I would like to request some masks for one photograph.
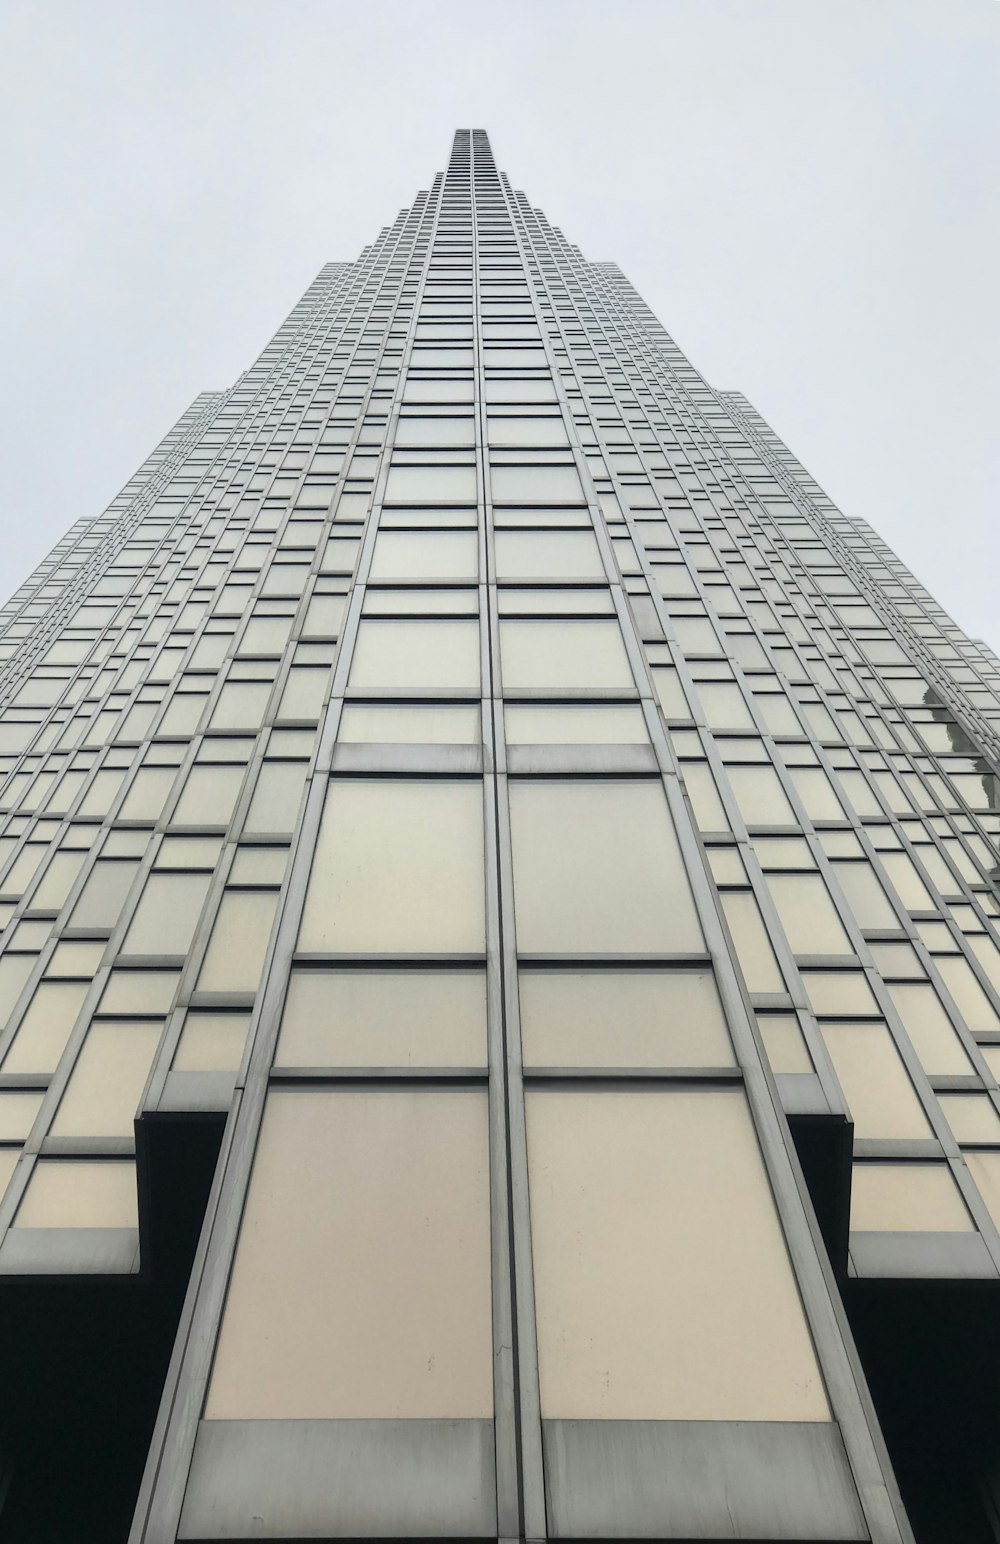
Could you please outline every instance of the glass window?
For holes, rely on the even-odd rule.
[[[577,779],[554,781],[514,781],[509,785],[518,948],[531,952],[700,952],[705,946],[663,789],[658,782]]]
[[[500,622],[501,654],[504,684],[507,689],[541,687],[553,690],[591,688],[634,689],[634,681],[617,621],[506,619]]]
[[[544,531],[500,530],[495,533],[495,546],[497,577],[502,581],[529,579],[605,579],[605,572],[596,539],[591,531]]]
[[[190,1010],[185,1017],[183,1029],[173,1059],[173,1070],[189,1072],[218,1071],[236,1071],[243,1057],[250,1020],[249,1013]]]
[[[857,1138],[922,1139],[932,1137],[931,1129],[887,1027],[882,1021],[862,1022],[823,1022],[822,1035],[851,1112]]]
[[[108,861],[98,860],[94,865],[75,904],[70,920],[73,928],[111,930],[117,922],[126,898],[138,871],[138,863],[126,861]]]
[[[973,1223],[950,1170],[944,1163],[903,1162],[856,1162],[853,1167],[851,1205],[851,1229],[859,1231],[967,1232],[973,1230]]]
[[[167,835],[161,842],[157,850],[153,865],[154,869],[193,869],[214,870],[218,864],[223,848],[223,838],[218,835]]]
[[[742,691],[734,683],[697,681],[696,689],[704,709],[708,725],[714,729],[754,729],[755,725]]]
[[[560,417],[554,414],[520,417],[492,414],[488,418],[488,438],[491,446],[529,447],[551,447],[568,445],[566,430]]]
[[[691,719],[692,715],[683,690],[680,684],[676,669],[671,666],[657,667],[653,666],[651,671],[661,710],[665,719],[687,721]]]
[[[720,899],[739,963],[750,993],[767,993],[784,992],[785,986],[754,895],[749,891],[728,891],[721,894]]]
[[[14,1219],[14,1227],[41,1228],[138,1228],[138,1214],[135,1161],[109,1160],[43,1159],[37,1161]]]
[[[958,1034],[948,1017],[931,983],[892,983],[888,989],[904,1028],[916,1051],[925,1072],[930,1076],[969,1075],[973,1070]]]
[[[42,982],[36,989],[3,1062],[3,1073],[42,1074],[54,1072],[64,1050],[83,1003],[89,983],[78,982],[56,983]]]
[[[294,667],[289,670],[278,708],[278,717],[282,720],[297,720],[316,722],[321,714],[331,671],[328,666],[315,667]]]
[[[216,765],[197,765],[192,767],[172,817],[172,823],[180,825],[228,826],[238,798],[245,771],[244,765]]]
[[[43,1096],[41,1092],[18,1090],[0,1090],[0,1140],[23,1142],[28,1136],[42,1103]]]
[[[276,1056],[276,1065],[307,1067],[423,1066],[480,1067],[486,1064],[486,1010],[485,977],[482,971],[370,970],[309,971],[296,969],[291,974]]]
[[[859,1015],[878,1015],[881,1011],[864,973],[859,970],[806,970],[801,973],[811,1006],[816,1014],[821,1016],[840,1017]]]
[[[969,1171],[980,1192],[995,1226],[1000,1227],[1000,1151],[966,1151],[963,1156]]]
[[[492,1414],[492,1346],[487,1101],[485,1090],[393,1088],[272,1092],[268,1097],[208,1395],[206,1417],[212,1419],[489,1418]]]
[[[20,1147],[0,1147],[0,1200],[2,1200],[13,1176],[22,1151]]]
[[[729,822],[720,799],[713,774],[707,763],[703,761],[686,760],[680,764],[681,776],[699,831],[724,831],[729,829]]]
[[[292,618],[279,616],[251,617],[244,631],[237,651],[239,655],[280,655],[283,651],[291,631]]]
[[[338,636],[346,607],[346,596],[338,594],[314,593],[308,607],[302,630],[302,638],[334,638]]]
[[[1000,1116],[995,1105],[987,1094],[962,1093],[950,1094],[942,1093],[937,1096],[942,1110],[958,1142],[1000,1144]]]
[[[234,680],[227,682],[222,688],[212,713],[211,723],[212,729],[238,729],[259,727],[263,723],[266,707],[272,688],[272,682]]]
[[[542,1417],[553,1419],[826,1421],[830,1413],[745,1098],[741,1092],[668,1089],[571,1091],[530,1088],[526,1094],[530,1206]]]
[[[1000,1022],[986,994],[964,956],[954,955],[936,956],[935,963],[947,990],[953,999],[968,1028],[977,1032],[991,1032],[1000,1029]]]
[[[170,1009],[179,979],[178,971],[133,970],[113,970],[100,1002],[100,1011],[105,1014],[133,1014],[165,1016]]]
[[[711,971],[565,970],[552,971],[522,970],[518,976],[523,1060],[529,1066],[662,1067],[726,1067],[734,1065],[734,1057],[714,980]]]
[[[124,939],[122,950],[124,954],[147,955],[185,955],[191,945],[211,879],[208,873],[154,873],[149,876]]]
[[[773,766],[758,765],[728,765],[726,770],[739,810],[747,826],[768,825],[799,825]]]
[[[508,704],[504,711],[506,740],[510,744],[648,744],[648,735],[642,710],[637,704]]]
[[[36,962],[36,956],[32,955],[17,956],[8,954],[0,959],[0,1023],[5,1024]]]
[[[850,906],[859,927],[863,931],[898,928],[900,924],[872,867],[868,862],[837,863],[834,867],[836,878]]]
[[[50,1128],[53,1137],[121,1137],[133,1135],[133,1124],[163,1026],[157,1022],[115,1021],[92,1022]]]
[[[822,878],[819,874],[800,873],[786,874],[770,873],[767,882],[791,949],[796,954],[851,954],[853,950]]]
[[[500,504],[580,504],[583,500],[583,493],[575,466],[536,463],[521,465],[495,465],[491,467],[491,482],[493,501]]]
[[[481,785],[478,781],[434,780],[336,780],[329,787],[307,892],[299,948],[311,952],[417,952],[439,950],[479,953],[484,947],[484,862]]]
[[[118,818],[125,820],[156,820],[162,811],[173,785],[176,774],[175,768],[150,768],[139,769],[118,812]]]
[[[346,703],[342,711],[338,737],[340,743],[366,743],[481,744],[481,707],[470,704],[452,705],[430,704],[376,704]]]
[[[814,1071],[813,1063],[796,1015],[791,1013],[777,1014],[767,1014],[758,1013],[756,1017],[766,1055],[772,1071],[775,1075],[792,1074],[808,1074]]]
[[[901,979],[924,980],[927,974],[917,957],[912,943],[869,943],[869,949],[878,968],[887,980],[895,976]]]
[[[252,796],[244,830],[249,833],[284,833],[293,831],[298,814],[308,766],[305,762],[266,761],[262,767]]]
[[[370,573],[371,580],[402,579],[476,579],[478,572],[478,535],[476,531],[403,531],[379,530],[372,558]]]
[[[829,820],[844,820],[844,811],[823,768],[793,767],[788,770],[790,778],[809,818],[814,821]]]
[[[57,851],[52,857],[31,899],[30,907],[31,911],[59,911],[65,903],[83,864],[85,855],[82,851]]]
[[[435,464],[431,465],[392,465],[386,485],[385,503],[475,504],[477,497],[476,465]]]
[[[277,891],[234,890],[224,892],[198,982],[198,990],[209,992],[255,992],[258,986],[278,899]]]
[[[480,689],[480,647],[478,622],[468,620],[367,620],[361,622],[352,660],[349,685],[358,690],[426,690]]]
[[[394,443],[398,447],[414,447],[435,446],[458,447],[475,446],[475,419],[471,416],[421,416],[403,415],[398,420]]]
[[[229,886],[268,888],[280,886],[284,879],[289,857],[289,848],[283,845],[266,846],[257,844],[245,844],[237,849],[228,878]]]
[[[899,851],[895,852],[887,851],[880,853],[881,861],[904,909],[911,911],[935,910],[936,908],[912,861],[906,852]]]

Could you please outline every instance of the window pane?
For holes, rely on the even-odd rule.
[[[926,1139],[933,1134],[886,1024],[875,1021],[823,1023],[822,1035],[848,1104],[857,1138]]]
[[[253,793],[244,829],[250,833],[284,833],[293,831],[298,814],[308,765],[303,762],[275,762],[264,762]]]
[[[888,989],[906,1032],[914,1047],[926,1073],[931,1076],[969,1075],[973,1069],[957,1033],[931,984],[892,983]]]
[[[385,492],[385,503],[414,503],[475,504],[477,496],[476,465],[442,465],[395,465],[390,469]]]
[[[798,825],[774,768],[764,765],[730,765],[725,769],[743,819],[748,826],[765,825]]]
[[[43,982],[36,989],[3,1063],[3,1073],[52,1073],[58,1064],[83,1003],[87,988],[87,983],[53,983]]]
[[[42,1102],[43,1096],[41,1092],[13,1090],[1,1090],[0,1095],[0,1140],[23,1142],[28,1136]]]
[[[967,960],[962,955],[936,956],[935,963],[947,989],[966,1024],[971,1030],[981,1032],[992,1032],[1000,1029],[1000,1022],[982,987],[976,978]]]
[[[398,579],[476,579],[478,572],[478,536],[476,531],[435,531],[407,532],[382,530],[378,534],[373,554],[370,575],[371,580]]]
[[[526,1095],[532,1247],[543,1417],[563,1419],[829,1420],[829,1410],[748,1110],[741,1092],[669,1090],[572,1092],[530,1088]]]
[[[207,1402],[208,1419],[487,1418],[492,1414],[492,1346],[486,1094],[482,1090],[368,1089],[269,1094]]]
[[[866,862],[852,862],[835,864],[835,875],[846,897],[859,927],[863,930],[891,929],[899,927],[899,921],[870,864]]]
[[[209,873],[152,873],[148,878],[122,946],[122,953],[144,955],[184,955],[190,947],[211,879]]]
[[[582,704],[552,705],[506,704],[504,712],[506,740],[511,744],[647,744],[649,739],[641,707],[629,704]]]
[[[338,780],[331,781],[308,886],[299,947],[306,952],[438,951],[479,952],[484,948],[484,868],[481,784],[477,781],[433,780]]]
[[[51,1130],[54,1137],[116,1137],[133,1135],[133,1123],[162,1030],[160,1022],[97,1021],[91,1025],[58,1108]]]
[[[936,1231],[955,1232],[972,1231],[974,1225],[948,1167],[942,1163],[855,1163],[853,1167],[850,1229],[862,1231]]]
[[[496,503],[530,504],[579,504],[583,497],[580,482],[575,467],[571,465],[495,465],[491,469],[492,496]]]
[[[476,621],[424,620],[363,620],[360,626],[352,660],[349,685],[359,690],[480,689],[479,625]]]
[[[234,890],[224,893],[198,982],[198,991],[231,992],[255,992],[258,986],[278,899],[277,891]]]
[[[539,578],[566,579],[604,579],[605,572],[595,536],[589,531],[524,531],[502,530],[495,533],[495,547],[497,576],[501,581]]]
[[[226,765],[196,766],[192,768],[172,817],[172,823],[180,825],[202,825],[223,826],[228,825],[237,801],[245,770],[244,766]]]
[[[710,971],[552,971],[522,970],[518,976],[523,1060],[530,1066],[664,1067],[721,1067],[734,1065],[734,1058],[713,977]]]
[[[767,882],[790,946],[794,954],[849,954],[854,952],[821,876],[817,874],[772,874],[767,875]]]
[[[131,1161],[107,1160],[99,1161],[40,1159],[36,1164],[14,1220],[14,1227],[49,1228],[59,1227],[82,1228],[138,1228],[138,1210],[135,1163]]]
[[[634,681],[617,622],[524,620],[505,619],[500,622],[501,653],[504,685],[508,689],[539,687],[552,689],[605,688],[634,689]]]
[[[119,818],[123,820],[154,820],[158,818],[172,788],[176,773],[175,768],[142,768],[137,774],[119,811]]]
[[[783,979],[765,929],[755,897],[748,891],[722,892],[720,899],[746,985],[750,993],[772,993],[785,991]]]
[[[986,1151],[974,1152],[970,1151],[963,1154],[970,1173],[982,1196],[994,1224],[1000,1229],[1000,1151]]]
[[[514,781],[509,785],[518,948],[531,952],[698,952],[705,947],[663,789],[658,782],[580,779],[571,781]]]
[[[238,1013],[188,1011],[172,1064],[175,1071],[235,1071],[239,1066],[245,1046],[250,1020],[249,1014]]]
[[[222,689],[212,714],[211,724],[214,729],[256,728],[262,724],[266,707],[273,683],[253,681],[230,681]]]
[[[1000,1143],[1000,1114],[987,1094],[939,1094],[938,1099],[942,1110],[958,1142],[982,1143]]]
[[[756,1017],[768,1062],[774,1075],[813,1073],[814,1067],[804,1037],[796,1016],[792,1013],[776,1014],[763,1014],[758,1013]]]
[[[111,930],[117,921],[126,897],[138,870],[138,863],[97,860],[88,877],[70,916],[73,928]]]
[[[382,969],[359,971],[292,971],[276,1056],[278,1066],[484,1066],[486,1061],[486,1016],[485,975],[480,971],[411,971]]]
[[[180,977],[178,971],[132,970],[115,970],[111,974],[100,1004],[101,1014],[140,1014],[167,1015]]]
[[[481,711],[478,705],[398,704],[348,704],[343,708],[338,737],[340,743],[368,743],[479,744],[481,740]]]

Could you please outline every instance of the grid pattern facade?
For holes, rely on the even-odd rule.
[[[495,168],[485,134],[461,131],[446,172],[353,263],[328,264],[252,368],[229,391],[200,396],[102,518],[77,524],[0,614],[0,1278],[136,1278],[147,1271],[143,1141],[159,1121],[225,1114],[220,1156],[133,1523],[134,1544],[245,1538],[728,1538],[902,1541],[912,1537],[844,1314],[843,1282],[1000,1281],[1000,906],[998,900],[1000,661],[958,629],[866,524],[841,515],[742,396],[707,386],[615,266],[586,260]],[[844,1133],[850,1213],[820,1234],[788,1121]]]

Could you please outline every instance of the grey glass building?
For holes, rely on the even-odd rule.
[[[328,264],[253,366],[227,391],[200,396],[102,516],[79,521],[0,614],[0,1538],[12,1540],[555,1539],[986,1541],[1000,1539],[1000,906],[998,900],[1000,661],[957,628],[868,526],[838,511],[742,396],[706,384],[613,264],[589,262],[496,170],[485,133],[457,133],[448,169],[353,262]]]

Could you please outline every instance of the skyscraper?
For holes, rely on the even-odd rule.
[[[0,613],[0,1009],[0,1538],[23,1541],[429,1538],[906,1541],[1000,1539],[1000,960],[998,896],[1000,661],[957,628],[868,526],[838,511],[742,396],[706,384],[613,264],[589,262],[496,170],[485,133],[458,132],[448,168],[355,262],[329,264],[234,388],[199,397],[102,517],[80,521]]]

